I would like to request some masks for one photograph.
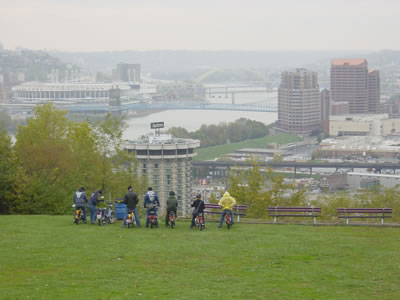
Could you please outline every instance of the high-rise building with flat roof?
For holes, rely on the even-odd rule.
[[[333,59],[331,65],[330,83],[331,87],[332,102],[348,102],[349,106],[349,113],[353,114],[368,113],[373,113],[377,112],[380,97],[379,78],[379,71],[371,71],[369,76],[368,63],[366,59],[358,59]]]
[[[286,71],[281,74],[281,83],[278,92],[278,120],[279,128],[286,132],[302,135],[308,135],[321,130],[321,102],[318,81],[318,77],[317,73],[304,69],[297,69],[293,71]]]
[[[141,68],[140,64],[135,64],[119,63],[121,64],[117,64],[116,68],[113,72],[113,81],[126,82],[133,83],[137,83],[141,82]]]
[[[170,135],[153,135],[134,141],[127,141],[123,147],[129,152],[134,152],[135,156],[139,163],[138,168],[138,176],[147,176],[150,184],[159,197],[161,205],[161,214],[166,210],[166,203],[170,191],[175,191],[178,202],[178,215],[182,216],[186,216],[190,214],[191,194],[191,163],[192,159],[196,154],[194,150],[200,146],[200,140],[176,138]]]
[[[379,111],[380,97],[380,80],[379,71],[377,70],[372,70],[368,72],[368,111],[371,113],[378,113]]]

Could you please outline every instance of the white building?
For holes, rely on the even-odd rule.
[[[192,173],[191,166],[191,160],[196,154],[194,150],[200,146],[200,141],[196,140],[188,139],[175,138],[170,135],[155,135],[134,141],[127,141],[123,147],[130,152],[134,152],[139,163],[138,172],[140,176],[147,176],[150,184],[158,195],[161,203],[161,211],[164,212],[166,207],[166,203],[170,191],[174,191],[178,200],[178,215],[185,216],[190,213],[191,195],[191,177]]]
[[[366,173],[348,172],[347,175],[347,180],[349,188],[353,188],[357,189],[361,187],[362,188],[363,183],[374,180],[379,184],[386,188],[392,188],[399,184],[400,184],[400,176],[398,175],[377,174],[375,173]]]
[[[334,136],[386,136],[400,133],[400,119],[389,119],[388,114],[362,114],[358,115],[352,114],[353,115],[335,116],[330,115],[329,120],[329,135]]]
[[[54,102],[63,103],[103,102],[109,100],[109,89],[117,87],[122,91],[127,91],[131,88],[127,85],[109,83],[104,83],[100,84],[96,83],[51,83],[29,82],[12,88],[13,94],[13,100],[19,102],[39,104],[38,103]]]

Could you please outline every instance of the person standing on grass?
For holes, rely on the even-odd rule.
[[[218,228],[219,227],[220,229],[222,226],[223,221],[226,214],[229,213],[231,217],[231,223],[233,226],[234,222],[233,214],[232,210],[235,204],[236,204],[236,200],[232,197],[230,195],[228,192],[225,192],[223,196],[220,200],[218,204],[222,207],[223,211],[221,215],[221,216]]]
[[[83,213],[83,220],[86,225],[86,210],[85,203],[87,203],[88,202],[84,187],[81,187],[79,190],[74,193],[74,200],[75,208],[75,212],[80,208],[82,209]],[[76,222],[77,222],[75,219],[73,220]]]
[[[148,191],[145,195],[144,200],[144,208],[148,209],[147,210],[146,217],[146,227],[150,226],[149,225],[149,218],[151,211],[154,211],[156,217],[157,215],[157,207],[161,206],[157,195],[152,189],[152,187],[148,187]],[[155,224],[157,228],[158,226],[158,218],[157,218]]]
[[[127,210],[124,217],[123,227],[126,227],[126,222],[128,214],[132,213],[133,212],[135,216],[136,223],[138,227],[141,227],[141,224],[137,208],[138,201],[138,197],[136,193],[134,192],[133,191],[132,186],[128,186],[128,191],[125,195],[123,203],[127,204]]]
[[[178,204],[176,196],[174,191],[170,191],[169,196],[168,200],[167,198],[167,203],[166,220],[166,224],[167,228],[169,225],[169,221],[170,213],[173,212],[174,212],[175,218],[177,215],[177,210]]]
[[[205,207],[204,202],[201,198],[201,196],[202,195],[198,194],[195,200],[190,206],[194,208],[192,214],[191,230],[194,226],[195,228],[195,219],[197,215],[202,214],[203,214],[203,224],[205,225],[204,211]]]
[[[98,191],[92,193],[92,194],[88,202],[88,206],[90,213],[90,218],[91,224],[95,224],[96,220],[97,212],[97,203],[103,200],[99,200],[102,198],[102,190],[98,190]]]

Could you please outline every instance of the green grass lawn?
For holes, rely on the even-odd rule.
[[[73,225],[72,216],[0,216],[0,243],[1,247],[0,264],[0,299],[231,299],[400,299],[400,228],[281,225],[263,225],[237,224],[230,230],[224,228],[218,229],[216,223],[209,223],[205,231],[190,230],[187,222],[179,222],[176,229],[167,229],[163,227],[156,229],[122,229],[119,223],[102,227],[95,225]]]
[[[268,136],[256,139],[253,139],[240,142],[209,147],[196,149],[197,155],[193,160],[209,160],[217,158],[224,154],[231,153],[238,149],[245,148],[265,148],[269,143],[273,143],[284,144],[295,142],[301,140],[301,138],[295,135],[289,134],[280,134],[278,135]]]

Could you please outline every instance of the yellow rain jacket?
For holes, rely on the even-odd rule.
[[[232,210],[234,205],[236,204],[236,200],[232,197],[230,195],[228,192],[225,192],[223,196],[220,200],[218,204],[223,207],[221,208],[223,209]]]

